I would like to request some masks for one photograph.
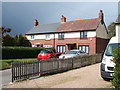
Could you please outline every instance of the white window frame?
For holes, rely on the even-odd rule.
[[[35,39],[35,36],[34,35],[30,35],[30,39]]]
[[[65,33],[58,33],[58,39],[64,39]]]
[[[87,38],[87,31],[81,31],[80,34],[80,38],[84,38],[82,39]]]
[[[45,36],[45,40],[50,40],[50,34],[46,34]]]
[[[65,45],[57,45],[57,52],[63,53],[64,51],[65,53],[66,47],[65,49]]]
[[[78,49],[83,51],[87,53],[89,53],[89,45],[80,45],[79,44]]]

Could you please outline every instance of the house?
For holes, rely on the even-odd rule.
[[[61,22],[55,23],[45,24],[41,24],[39,25],[37,20],[34,21],[34,28],[33,28],[29,31],[26,33],[26,37],[29,39],[32,44],[33,48],[34,46],[49,47],[54,47],[57,53],[58,52],[65,52],[69,50],[75,49],[79,49],[85,51],[87,53],[92,54],[101,53],[105,48],[108,42],[107,32],[108,33],[106,26],[104,22],[104,15],[101,9],[98,16],[98,18],[86,19],[80,20],[68,21],[67,22],[66,17],[62,16],[61,18]]]

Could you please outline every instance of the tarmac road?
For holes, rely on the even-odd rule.
[[[6,69],[8,70],[4,70],[0,71],[0,72],[2,75],[2,85],[5,85],[10,83],[11,81],[12,83],[12,76],[11,69]]]

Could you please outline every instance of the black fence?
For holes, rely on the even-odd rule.
[[[83,56],[73,57],[75,58],[63,59],[56,59],[58,58],[48,60],[34,61],[17,62],[12,63],[12,82],[17,81],[29,79],[39,77],[47,74],[51,74],[65,71],[72,69],[78,68],[89,65],[94,64],[100,62],[101,62],[101,54],[97,54],[95,55]]]

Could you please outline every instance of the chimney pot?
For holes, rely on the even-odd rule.
[[[102,10],[100,10],[99,15],[99,17],[103,23],[104,20],[104,15]]]
[[[65,23],[66,21],[66,16],[65,18],[62,14],[61,21],[61,23]]]
[[[34,21],[34,26],[35,28],[38,24],[38,20],[36,18]]]

